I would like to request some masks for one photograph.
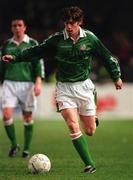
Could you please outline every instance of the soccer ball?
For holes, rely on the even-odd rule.
[[[50,160],[46,155],[42,154],[36,154],[32,156],[29,160],[28,164],[28,168],[29,172],[35,174],[48,172],[49,171],[51,167],[51,163]]]

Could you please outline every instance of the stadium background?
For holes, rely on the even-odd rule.
[[[99,1],[95,0],[61,0],[63,1],[55,0],[28,0],[14,1],[7,0],[1,1],[0,10],[0,46],[2,42],[11,36],[10,27],[10,23],[11,19],[17,16],[20,16],[25,18],[27,25],[27,33],[41,42],[52,33],[62,28],[62,23],[60,20],[60,9],[72,5],[76,5],[81,7],[85,11],[84,27],[94,32],[111,51],[115,55],[119,58],[119,60],[122,72],[122,78],[125,83],[125,88],[120,92],[116,92],[112,87],[111,81],[108,75],[99,59],[95,59],[93,62],[93,67],[91,75],[91,79],[95,82],[97,87],[99,96],[98,101],[98,109],[99,113],[103,115],[102,117],[108,116],[113,117],[115,116],[120,117],[133,117],[133,105],[132,88],[133,78],[132,74],[133,70],[133,28],[131,20],[133,16],[132,5],[132,0],[125,1],[117,0],[112,0],[108,1],[104,0]],[[55,111],[54,90],[55,79],[54,68],[54,62],[51,63],[52,59],[48,58],[50,59],[45,59],[46,73],[46,77],[42,94],[39,98],[39,110],[36,115],[42,117],[47,117],[51,118],[53,116],[59,119],[59,117]],[[49,96],[45,97],[46,91]],[[130,107],[125,109],[125,105]],[[47,106],[47,109],[44,108]]]

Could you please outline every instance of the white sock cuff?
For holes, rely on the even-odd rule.
[[[9,125],[13,124],[13,118],[11,118],[7,120],[4,120],[4,125],[7,126],[11,126]]]
[[[70,133],[70,136],[72,140],[79,138],[81,135],[82,137],[82,132],[80,131],[76,133]]]
[[[32,120],[28,122],[24,121],[24,125],[27,126],[28,126],[34,123],[34,121]]]

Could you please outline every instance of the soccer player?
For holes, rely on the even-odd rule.
[[[23,150],[22,155],[24,158],[29,156],[29,150],[32,138],[33,132],[33,121],[32,114],[36,107],[36,97],[34,96],[37,96],[41,93],[42,79],[44,76],[44,72],[43,61],[39,59],[35,61],[25,62],[19,62],[15,64],[7,63],[1,61],[0,64],[0,78],[3,83],[2,106],[4,126],[8,137],[11,142],[11,147],[9,153],[9,157],[14,157],[18,151],[19,150],[19,146],[16,139],[15,130],[13,119],[13,114],[15,107],[19,106],[20,105],[22,112],[23,119],[24,125],[24,146]],[[21,18],[16,18],[11,21],[11,30],[13,34],[12,38],[3,43],[2,50],[2,55],[9,53],[11,53],[15,50],[23,50],[38,44],[36,40],[33,39],[26,34],[25,35],[26,30],[26,26],[25,21]]]
[[[95,117],[96,113],[96,108],[94,100],[94,95],[95,87],[91,80],[89,79],[89,75],[91,71],[91,63],[95,54],[99,56],[103,62],[113,81],[116,89],[121,89],[123,84],[121,78],[121,74],[119,65],[117,60],[112,54],[93,33],[88,30],[82,28],[83,18],[84,14],[82,10],[78,7],[71,7],[62,9],[62,17],[64,24],[64,28],[63,30],[52,35],[41,44],[35,47],[27,49],[22,52],[18,51],[11,55],[10,54],[2,57],[3,61],[5,61],[13,63],[20,62],[24,60],[28,62],[36,57],[40,58],[50,54],[54,56],[53,60],[56,61],[56,77],[57,81],[56,90],[56,96],[57,106],[63,117],[64,118],[70,132],[70,137],[75,148],[79,154],[85,165],[84,172],[93,173],[96,171],[95,163],[91,155],[89,150],[87,141],[84,136],[81,130],[78,120],[80,119],[83,129],[87,135],[91,136],[95,133],[96,129]]]

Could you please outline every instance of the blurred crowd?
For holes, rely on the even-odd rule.
[[[122,31],[115,31],[109,36],[104,36],[102,40],[103,40],[103,42],[108,48],[118,59],[120,64],[122,75],[122,79],[127,82],[133,82],[133,78],[132,74],[133,70],[133,41],[127,36],[129,35]],[[108,74],[105,70],[103,66],[98,58],[95,58],[97,59],[93,61],[93,68],[92,79],[97,82],[105,82],[107,79],[108,81]]]
[[[30,36],[36,39],[41,42],[52,33],[62,28],[62,23],[60,20],[60,9],[67,6],[74,5],[80,6],[85,12],[84,27],[95,33],[100,39],[107,47],[119,60],[122,72],[122,79],[127,82],[133,82],[133,78],[132,74],[133,68],[133,37],[132,35],[133,27],[129,25],[131,24],[131,18],[133,17],[132,8],[132,1],[129,0],[127,5],[127,2],[118,0],[116,1],[113,0],[111,1],[102,0],[98,2],[97,0],[72,0],[74,1],[66,0],[59,1],[57,0],[50,0],[46,1],[42,0],[34,1],[36,0],[28,0],[14,1],[4,0],[1,4],[0,14],[2,18],[0,22],[0,45],[2,45],[3,41],[10,37],[10,20],[13,16],[17,15],[25,18],[27,22],[28,31],[27,32]],[[92,70],[91,77],[93,81],[102,83],[109,81],[108,74],[101,63],[97,56],[92,63]],[[55,70],[55,67],[52,59],[45,60],[46,70],[46,81],[50,82],[55,80],[54,74]],[[5,9],[7,13],[5,13]]]

